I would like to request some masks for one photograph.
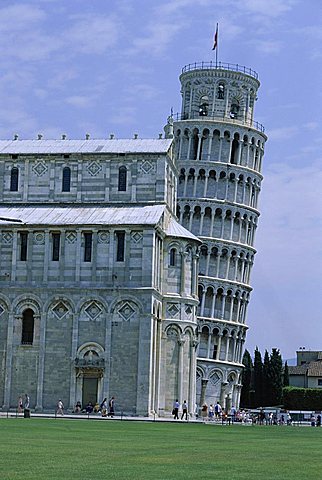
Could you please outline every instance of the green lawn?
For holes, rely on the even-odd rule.
[[[284,479],[322,479],[321,464],[322,438],[322,428],[274,426],[230,426],[177,423],[122,422],[113,420],[97,421],[58,419],[24,419],[2,418],[0,422],[0,480],[18,479],[26,480],[45,479],[70,480],[123,479],[174,480],[239,479]]]

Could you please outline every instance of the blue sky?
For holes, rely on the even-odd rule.
[[[215,59],[212,47],[215,24],[219,22],[219,60],[247,66],[258,72],[261,83],[254,118],[264,125],[269,138],[264,157],[264,178],[260,202],[261,215],[256,241],[257,254],[251,282],[254,288],[248,314],[249,333],[246,347],[252,351],[257,344],[261,350],[279,347],[285,359],[293,357],[296,348],[322,349],[322,134],[321,130],[322,106],[322,3],[318,0],[166,0],[159,2],[144,0],[48,0],[10,1],[2,0],[0,4],[0,138],[8,139],[18,132],[20,138],[35,138],[39,132],[46,138],[59,138],[63,132],[70,138],[84,138],[88,131],[92,138],[107,137],[113,132],[118,138],[132,137],[135,132],[141,137],[158,138],[172,106],[175,112],[180,110],[179,74],[184,64]]]

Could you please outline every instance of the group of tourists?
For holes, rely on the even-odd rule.
[[[114,409],[115,399],[113,395],[108,402],[106,396],[100,404],[97,401],[93,406],[93,402],[88,402],[83,408],[80,401],[77,401],[73,413],[99,414],[99,412],[103,418],[108,416],[112,418],[114,417]]]

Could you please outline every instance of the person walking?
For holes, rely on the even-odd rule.
[[[64,415],[63,411],[64,407],[64,405],[61,399],[59,399],[59,401],[57,403],[57,408],[56,415],[62,415],[62,416]]]
[[[180,404],[178,400],[179,399],[176,399],[173,405],[173,409],[172,414],[174,415],[174,419],[179,419],[178,413],[179,411]]]
[[[108,414],[112,419],[114,416],[114,400],[115,402],[114,396],[112,396],[109,401],[109,414]]]
[[[185,415],[185,419],[188,420],[188,406],[186,401],[185,399],[182,405],[182,410],[181,421]]]

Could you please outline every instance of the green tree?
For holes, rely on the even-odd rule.
[[[263,382],[262,397],[262,401],[263,405],[268,406],[272,404],[272,393],[270,375],[269,370],[270,372],[270,359],[269,354],[267,350],[265,350],[263,365]]]
[[[254,373],[253,377],[254,381],[254,402],[256,407],[262,406],[263,402],[263,366],[262,357],[258,347],[255,348],[254,357]]]
[[[279,405],[282,403],[283,393],[283,367],[281,355],[278,348],[273,348],[270,356],[269,377],[271,384],[272,400],[272,405]]]
[[[244,407],[250,407],[250,396],[252,377],[253,364],[251,356],[248,350],[246,349],[243,356],[242,362],[244,366],[242,373],[242,388],[241,392],[240,405]]]
[[[286,361],[284,366],[283,375],[283,387],[285,387],[289,386],[289,373],[287,361]]]

